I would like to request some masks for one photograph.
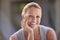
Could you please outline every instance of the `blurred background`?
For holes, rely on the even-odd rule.
[[[58,40],[60,40],[60,0],[0,0],[0,40],[9,40],[9,37],[15,32],[21,28],[20,24],[21,26],[20,21],[21,23],[21,13],[23,8],[27,3],[32,2],[37,2],[40,6],[41,4],[41,6],[43,10],[43,14],[41,24],[47,26],[48,27],[52,27],[56,32]]]

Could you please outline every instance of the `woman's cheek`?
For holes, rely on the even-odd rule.
[[[37,23],[40,24],[40,20],[38,18]]]

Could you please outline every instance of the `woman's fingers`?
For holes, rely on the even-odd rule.
[[[22,18],[21,25],[24,29],[26,27],[26,23],[27,19],[26,20],[25,16],[23,20]]]
[[[30,32],[34,30],[28,25],[28,21],[27,18],[23,18],[25,19],[22,19],[21,26],[22,24],[22,28],[28,32]]]

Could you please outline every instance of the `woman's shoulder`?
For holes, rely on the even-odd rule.
[[[46,31],[46,35],[48,40],[57,40],[56,33],[54,29],[53,28],[41,25],[40,24],[40,28],[45,31]]]
[[[52,28],[47,26],[41,25],[39,25],[40,28],[46,30],[55,30]]]
[[[16,33],[12,34],[9,38],[9,40],[18,40]]]
[[[9,39],[10,40],[18,40],[18,39],[17,35],[20,34],[23,29],[22,28],[20,29],[16,32],[11,35]]]

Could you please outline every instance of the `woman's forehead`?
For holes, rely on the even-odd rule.
[[[34,15],[36,14],[37,15],[41,14],[41,9],[33,7],[32,7],[28,9],[26,13],[29,14],[33,14],[31,15],[35,14]]]

